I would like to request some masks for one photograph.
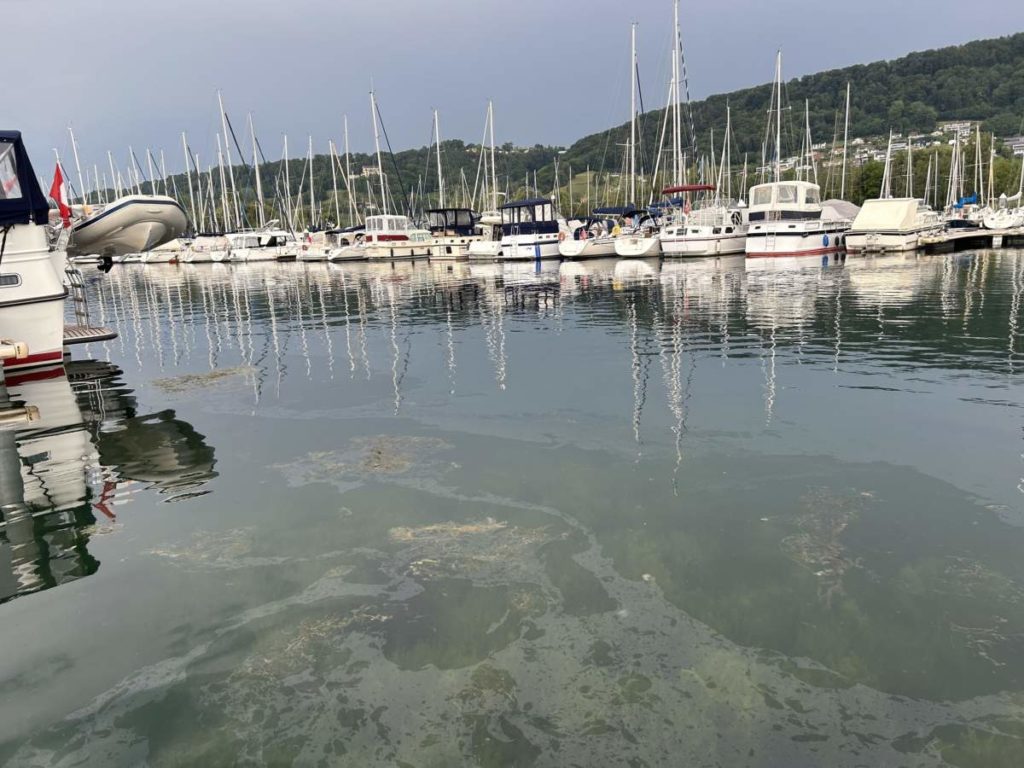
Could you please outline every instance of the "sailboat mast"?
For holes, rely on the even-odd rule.
[[[329,149],[333,192],[335,211],[335,225],[340,227],[340,208],[338,196],[337,179],[337,157],[336,148],[333,140],[329,140]]]
[[[907,163],[906,186],[906,195],[909,199],[914,197],[913,178],[913,169],[912,142],[908,130],[907,141]]]
[[[230,211],[230,207],[228,201],[228,190],[225,176],[224,163],[224,156],[221,144],[221,138],[218,134],[217,139],[219,172],[221,187],[222,205],[225,225],[225,229],[229,229],[231,220]]]
[[[636,108],[637,74],[636,31],[637,25],[634,21],[631,25],[631,95],[630,144],[630,203],[636,205],[636,191],[635,187],[636,177]]]
[[[846,92],[846,103],[844,127],[843,158],[840,199],[845,199],[845,190],[847,167],[848,136],[849,130],[850,106],[850,84],[848,81]]]
[[[680,86],[681,73],[680,62],[681,58],[680,45],[679,12],[679,0],[674,0],[673,6],[674,12],[673,43],[672,87],[673,99],[673,162],[674,184],[679,185],[683,183],[683,169],[681,137]]]
[[[492,210],[497,210],[497,197],[498,193],[497,186],[496,163],[495,156],[496,152],[495,147],[493,106],[493,102],[489,100],[488,108],[491,149],[491,153],[492,195]]]
[[[190,209],[192,217],[192,223],[194,227],[198,227],[199,223],[196,216],[196,210],[193,183],[192,181],[191,166],[186,136],[183,131],[182,138],[183,153],[185,158],[185,165],[189,191],[190,205]]]
[[[776,109],[776,135],[775,182],[781,181],[781,100],[782,96],[781,91],[781,70],[782,54],[780,49],[777,53],[776,72],[776,88],[777,92]]]
[[[231,197],[235,216],[235,223],[237,228],[241,229],[241,218],[238,203],[238,199],[233,172],[226,113],[224,109],[221,91],[218,90],[218,100],[221,116],[225,156],[227,164],[227,171],[230,182]]]
[[[439,204],[441,208],[445,207],[445,190],[442,172],[440,136],[439,129],[439,117],[437,109],[433,111],[434,121],[437,172],[439,196]]]
[[[88,201],[82,175],[77,146],[72,128],[69,125],[68,130],[70,136],[79,184],[80,196],[80,202],[84,204],[88,204]]]
[[[311,135],[308,138],[308,153],[309,175],[310,182],[309,197],[310,210],[309,221],[309,230],[313,229],[316,212],[314,195],[313,172],[313,159],[312,140]]]
[[[348,197],[350,217],[350,225],[354,226],[357,213],[354,194],[355,191],[352,184],[352,180],[350,160],[349,139],[347,115],[343,116],[344,132],[346,175],[346,186],[348,193]]]
[[[732,171],[731,158],[731,106],[727,104],[727,117],[724,154],[726,191],[726,200],[731,202],[731,175]]]
[[[285,195],[286,205],[285,210],[288,220],[288,226],[290,230],[294,228],[292,205],[292,200],[290,190],[290,168],[288,148],[288,139],[285,133],[283,148],[283,160],[285,172]]]
[[[388,210],[386,194],[380,145],[379,127],[378,122],[375,95],[372,89],[370,93],[371,111],[371,115],[373,123],[376,155],[377,159],[381,199],[381,212],[386,214]]]
[[[250,136],[252,145],[253,157],[253,163],[257,196],[257,219],[260,228],[265,227],[265,209],[260,170],[257,146],[252,115],[253,114],[249,113]]]

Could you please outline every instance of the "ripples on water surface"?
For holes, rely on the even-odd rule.
[[[0,759],[15,765],[475,765],[1018,766],[1024,763],[1024,490],[1021,329],[1024,253],[1008,250],[953,256],[818,260],[416,265],[127,266],[88,274],[93,312],[121,333],[51,378],[8,381],[9,399],[37,404],[43,420],[30,429],[1,431],[5,523],[1,535]]]

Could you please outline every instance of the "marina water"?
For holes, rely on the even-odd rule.
[[[1001,250],[945,256],[512,264],[290,264],[130,266],[86,273],[92,312],[120,337],[76,353],[65,378],[7,383],[11,400],[68,405],[84,438],[81,449],[60,456],[37,429],[11,433],[27,492],[42,500],[3,537],[0,761],[15,765],[481,765],[1007,766],[1024,764],[1024,338],[1024,250]]]

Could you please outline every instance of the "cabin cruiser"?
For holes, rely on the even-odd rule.
[[[227,247],[221,250],[215,250],[210,253],[211,260],[215,262],[245,262],[290,260],[296,258],[299,245],[293,234],[284,230],[269,227],[263,230],[247,232],[230,233],[225,236]]]
[[[571,236],[560,236],[559,253],[565,259],[578,260],[615,257],[615,240],[622,230],[622,222],[625,218],[630,220],[645,213],[633,206],[599,208],[594,210],[591,218],[570,222]]]
[[[620,234],[614,238],[614,246],[615,254],[622,258],[650,258],[660,256],[662,252],[660,240],[661,234],[658,220],[647,210],[638,214]]]
[[[663,254],[667,257],[700,257],[739,254],[744,253],[748,226],[746,206],[741,202],[734,204],[716,197],[705,198],[689,211],[663,226],[660,239]],[[664,189],[664,194],[704,192],[715,192],[714,185],[683,185]]]
[[[745,243],[745,251],[748,257],[798,256],[834,253],[843,249],[845,236],[851,225],[851,214],[855,215],[856,207],[842,201],[820,201],[820,186],[808,181],[777,181],[753,186],[750,192],[749,227]]]
[[[296,258],[301,261],[326,261],[332,252],[340,247],[337,238],[338,230],[331,230],[324,231],[306,232],[301,236]]]
[[[178,202],[169,196],[133,194],[121,197],[106,205],[94,206],[75,206],[78,217],[73,224],[67,250],[70,256],[97,254],[106,257],[145,252],[185,234],[188,224],[187,216]]]
[[[230,247],[225,235],[220,233],[204,233],[197,236],[181,254],[179,261],[183,263],[209,263],[213,261],[212,253],[225,251]]]
[[[880,198],[865,201],[845,236],[845,246],[849,253],[874,252],[902,252],[918,249],[919,237],[937,233],[944,227],[941,217],[921,200],[913,198]]]
[[[480,217],[476,227],[478,238],[470,242],[467,248],[467,257],[472,260],[496,260],[500,256],[502,235],[502,214],[498,211],[485,211]]]
[[[464,208],[437,208],[426,211],[428,228],[433,238],[430,257],[437,260],[465,260],[469,255],[469,247],[472,242],[480,238],[476,226],[477,216],[472,210]]]
[[[344,260],[385,260],[426,258],[430,256],[431,243],[432,239],[429,231],[414,228],[409,218],[403,215],[384,214],[366,217],[365,230],[361,236],[357,235],[355,244],[335,250],[330,257],[331,261]]]
[[[502,224],[501,250],[498,257],[502,260],[536,260],[552,258],[560,258],[559,249],[559,233],[567,233],[568,227],[563,219],[555,215],[551,199],[535,198],[507,203],[501,206]]]
[[[51,249],[48,229],[49,203],[41,190],[19,131],[0,131],[0,341],[14,341],[27,345],[27,353],[5,359],[2,366],[5,371],[60,362],[63,356],[64,336],[64,303],[68,292],[64,284],[66,253],[60,248]]]

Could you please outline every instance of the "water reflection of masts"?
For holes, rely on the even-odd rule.
[[[642,440],[641,433],[642,415],[647,395],[647,384],[649,377],[649,354],[641,354],[639,343],[639,329],[636,305],[636,293],[630,293],[629,313],[631,364],[633,387],[633,416],[632,421],[635,441],[637,445],[637,462],[642,456]]]
[[[1017,355],[1016,342],[1018,334],[1019,317],[1021,309],[1022,294],[1024,294],[1024,258],[1019,254],[1015,254],[1013,258],[1012,279],[1012,290],[1008,328],[1008,367],[1010,375],[1015,372],[1015,359]]]
[[[505,291],[504,282],[501,277],[495,277],[494,284],[486,284],[484,296],[484,301],[479,304],[481,321],[485,331],[485,340],[488,350],[488,355],[494,365],[496,380],[500,389],[505,391],[506,383],[507,367],[505,329],[504,325],[505,317]]]
[[[673,290],[671,300],[672,325],[667,333],[664,326],[667,319],[666,301],[662,301],[662,317],[659,321],[656,314],[658,336],[660,340],[660,354],[669,408],[674,418],[672,429],[676,458],[672,482],[674,494],[678,495],[678,475],[683,459],[682,444],[686,429],[687,412],[695,367],[695,355],[690,351],[690,366],[684,383],[682,375],[683,356],[688,350],[688,339],[683,327],[685,307],[684,295],[685,289],[685,281],[681,290]]]
[[[329,376],[332,381],[334,378],[334,366],[333,341],[328,320],[325,298],[324,297],[324,282],[320,280],[316,281],[317,290],[320,306],[320,315],[321,323],[325,344],[327,351]],[[347,330],[347,297],[346,299],[346,332]],[[328,282],[328,290],[331,286]]]

